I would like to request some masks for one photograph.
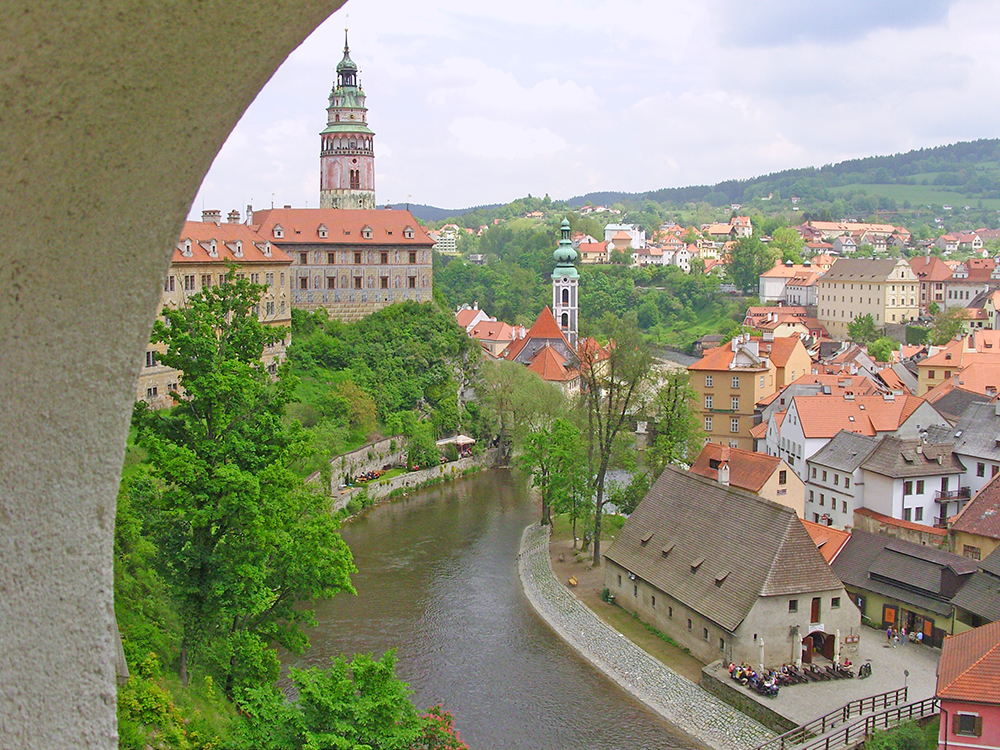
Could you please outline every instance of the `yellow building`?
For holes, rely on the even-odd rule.
[[[695,409],[700,415],[707,441],[750,451],[754,450],[754,441],[750,434],[753,423],[756,403],[776,390],[776,367],[762,349],[762,342],[742,334],[727,344],[710,350],[697,362],[689,366],[690,384],[697,395]]]
[[[226,260],[239,265],[237,273],[246,275],[250,281],[265,287],[258,309],[260,320],[268,325],[287,327],[290,331],[282,340],[264,350],[262,360],[270,372],[275,373],[279,363],[284,360],[287,346],[290,342],[291,310],[290,290],[291,278],[291,258],[247,226],[238,222],[238,215],[230,214],[229,222],[221,224],[217,210],[203,213],[203,222],[186,222],[173,254],[172,264],[164,285],[161,307],[175,308],[184,307],[189,297],[221,283],[226,272]],[[159,363],[157,356],[165,350],[164,346],[149,344],[139,377],[136,398],[148,402],[154,409],[173,405],[170,393],[179,389],[180,372]]]
[[[833,337],[846,337],[849,323],[859,317],[870,314],[877,328],[914,320],[920,315],[919,292],[919,279],[905,259],[852,259],[840,258],[818,281],[818,318]]]
[[[1000,378],[992,377],[1000,367],[1000,331],[988,330],[981,330],[953,341],[944,346],[932,348],[928,357],[918,362],[918,395],[922,396],[943,383],[974,365],[981,365],[967,383],[963,383],[965,389],[985,393],[989,393],[985,386],[995,386],[1000,385]]]

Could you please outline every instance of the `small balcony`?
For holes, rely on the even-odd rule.
[[[956,500],[968,500],[971,496],[971,489],[968,487],[964,487],[953,490],[939,490],[935,492],[935,502],[948,502]]]

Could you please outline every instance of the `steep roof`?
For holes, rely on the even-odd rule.
[[[792,509],[673,467],[667,467],[631,515],[604,557],[628,570],[729,631],[735,631],[759,597],[809,593],[841,589],[841,583],[831,571]]]
[[[1000,416],[996,413],[999,407],[993,403],[971,403],[956,422],[954,434],[955,450],[962,454],[1000,462],[1000,446],[996,443],[1000,437]]]
[[[579,376],[579,371],[565,367],[566,360],[549,345],[546,345],[536,353],[528,367],[529,370],[536,373],[544,380],[551,382],[562,382],[574,380]]]
[[[877,447],[878,441],[872,437],[843,430],[838,433],[807,461],[848,473],[854,472]]]
[[[967,408],[974,403],[988,403],[992,398],[982,393],[977,393],[967,390],[958,386],[958,377],[954,376],[939,384],[924,394],[924,398],[934,406],[935,410],[945,418],[950,424],[955,424]]]
[[[547,304],[539,314],[531,328],[523,338],[515,340],[507,350],[506,359],[513,360],[532,339],[555,341],[562,341],[569,349],[569,344],[557,323],[548,305]]]
[[[797,348],[802,348],[802,353],[806,353],[800,338],[796,336],[790,337],[777,337],[772,341],[765,344],[765,348],[768,348],[768,354],[773,364],[777,367],[784,367]]]
[[[862,465],[864,470],[892,478],[904,478],[934,476],[944,474],[965,473],[965,467],[954,453],[952,444],[922,444],[921,440],[904,440],[894,436],[888,435],[883,437]]]
[[[952,530],[996,539],[1000,539],[1000,473],[979,490],[973,498],[958,515],[951,525]]]
[[[832,563],[851,537],[850,532],[834,528],[834,527],[816,523],[810,521],[802,520],[803,525],[816,545],[823,557],[828,563]]]
[[[718,481],[719,464],[726,463],[730,470],[729,485],[755,493],[759,492],[781,462],[781,458],[762,453],[727,447],[710,442],[705,444],[702,450],[690,468],[691,473]]]
[[[936,693],[937,698],[978,703],[1000,704],[1000,622],[993,622],[963,633],[945,638],[938,666]]]
[[[258,232],[281,245],[294,245],[298,244],[396,246],[431,247],[434,243],[408,210],[375,210],[308,208],[259,209],[253,213],[253,221]],[[283,237],[279,240],[273,237],[275,225],[281,225]],[[371,238],[366,238],[363,231],[366,226],[371,228]],[[326,226],[325,237],[321,236],[322,226]]]
[[[923,281],[944,281],[952,278],[952,269],[939,257],[932,255],[926,256],[917,256],[909,260],[912,271]]]
[[[268,263],[291,264],[291,258],[279,248],[271,244],[268,240],[244,224],[234,223],[194,222],[186,221],[173,253],[172,262],[179,264],[198,264],[215,263],[222,264],[227,260],[240,264]],[[215,256],[211,255],[212,241],[215,241]],[[242,256],[235,255],[238,249]],[[189,250],[190,256],[184,253]]]
[[[820,280],[821,283],[836,281],[865,281],[884,282],[896,268],[898,260],[894,259],[859,259],[839,258]]]
[[[852,400],[839,395],[797,396],[793,399],[804,436],[808,438],[832,437],[841,430],[874,436],[879,432],[889,432],[897,430],[924,400],[908,394],[901,394],[890,399],[887,395],[855,396]]]

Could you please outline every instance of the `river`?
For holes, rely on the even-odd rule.
[[[390,648],[397,647],[397,674],[412,686],[414,703],[421,709],[441,702],[453,713],[463,740],[474,750],[669,750],[690,747],[692,740],[612,683],[575,653],[538,618],[523,595],[517,573],[516,557],[523,528],[535,520],[535,511],[522,484],[506,472],[489,472],[427,490],[376,508],[344,528],[343,535],[353,551],[359,572],[353,577],[358,596],[342,595],[316,606],[319,626],[309,634],[312,647],[303,657],[285,659],[292,666],[328,666],[331,655],[373,651],[377,657]]]

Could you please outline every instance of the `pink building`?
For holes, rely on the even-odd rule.
[[[941,719],[938,750],[967,748],[1000,749],[1000,620],[945,639],[939,664],[936,695],[940,701]]]

